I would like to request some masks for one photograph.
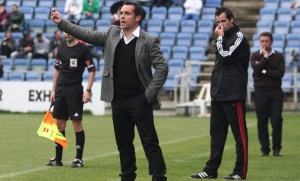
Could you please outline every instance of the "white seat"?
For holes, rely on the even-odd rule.
[[[210,88],[211,84],[209,83],[203,85],[198,96],[198,98],[193,100],[192,113],[193,117],[195,114],[195,108],[198,107],[200,108],[200,112],[198,116],[201,117],[208,117],[209,115],[208,111],[208,107],[210,107],[211,103]]]

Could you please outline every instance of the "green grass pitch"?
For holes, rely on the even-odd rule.
[[[73,169],[70,165],[75,155],[75,135],[72,128],[71,122],[67,122],[66,137],[68,140],[68,147],[64,152],[63,157],[64,167],[46,167],[45,164],[55,153],[54,143],[47,139],[36,135],[37,130],[43,118],[44,114],[20,114],[0,113],[1,131],[0,146],[0,180],[27,181],[67,180],[102,181],[119,181],[120,179],[118,175],[120,170],[118,152],[116,147],[112,125],[111,116],[100,116],[84,115],[84,128],[86,135],[86,142],[83,159],[86,167]],[[171,117],[156,117],[155,122],[161,145],[167,165],[167,176],[169,181],[191,181],[190,174],[201,170],[208,158],[210,141],[209,130],[209,118],[198,118],[175,116]],[[257,131],[255,113],[247,113],[247,122],[249,138],[249,156],[248,175],[247,180],[260,181],[287,181],[300,180],[300,174],[299,170],[300,160],[300,141],[300,133],[299,129],[300,123],[300,113],[284,113],[283,138],[283,142],[282,157],[259,157],[260,151],[257,135]],[[231,173],[235,160],[235,146],[232,134],[229,132],[221,166],[218,171],[219,176],[217,180],[223,180],[223,176]],[[140,141],[138,134],[136,134],[135,144],[137,160],[137,181],[150,181],[151,177],[148,174],[148,165]]]

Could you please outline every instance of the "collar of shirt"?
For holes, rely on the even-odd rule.
[[[269,54],[268,53],[268,57],[269,57],[274,54],[275,54],[275,50],[273,48]],[[260,49],[260,54],[261,56],[262,52]]]
[[[123,28],[120,33],[120,38],[122,39],[123,37],[125,44],[131,43],[129,42],[132,41],[135,37],[139,37],[140,35],[140,26],[138,26],[132,33],[129,37],[126,37]]]

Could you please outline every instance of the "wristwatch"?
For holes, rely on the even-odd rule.
[[[91,93],[91,89],[86,89],[87,92]]]

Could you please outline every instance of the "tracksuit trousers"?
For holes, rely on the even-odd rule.
[[[246,178],[248,163],[248,139],[246,123],[245,116],[245,101],[220,101],[222,102],[211,101],[211,107],[210,130],[211,139],[210,150],[211,148],[210,157],[203,171],[207,172],[210,175],[218,175],[217,171],[221,164],[224,149],[228,131],[228,127],[230,126],[232,132],[236,143],[236,159],[235,166],[233,170],[233,174],[237,174],[244,179]]]

